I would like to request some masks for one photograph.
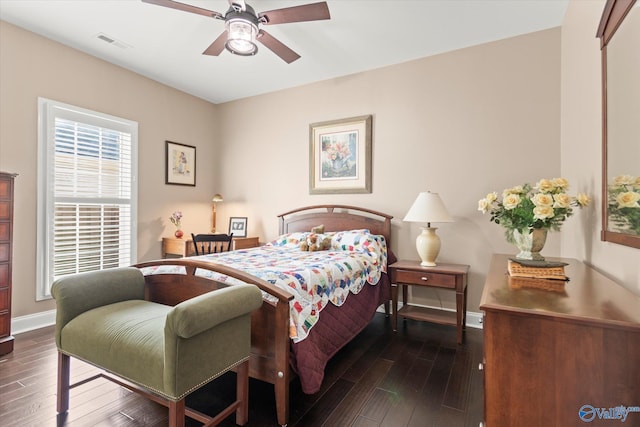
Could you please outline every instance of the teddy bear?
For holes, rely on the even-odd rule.
[[[312,233],[305,240],[300,243],[300,249],[303,251],[320,251],[329,249],[331,246],[331,236],[325,236],[320,234]]]

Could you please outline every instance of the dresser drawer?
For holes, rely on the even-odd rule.
[[[396,277],[396,282],[402,284],[427,285],[431,287],[456,288],[456,277],[453,275],[417,271],[397,270]]]
[[[0,179],[0,201],[12,200],[12,190],[11,181],[7,179]]]
[[[9,264],[7,263],[0,263],[0,288],[7,287],[8,287],[10,283],[9,278]]]
[[[9,310],[9,303],[10,305],[9,298],[9,288],[0,288],[0,312],[10,311]]]
[[[0,338],[8,336],[10,333],[10,322],[9,313],[6,311],[0,311]]]
[[[9,236],[10,238],[9,232],[10,228],[9,225],[11,225],[7,222],[4,222],[0,221],[0,242],[5,241],[9,241]]]
[[[10,248],[9,243],[0,243],[0,262],[8,262],[9,260]]]
[[[10,219],[11,207],[10,202],[8,201],[0,201],[0,220],[6,220]]]

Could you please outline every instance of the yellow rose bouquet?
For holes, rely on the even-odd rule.
[[[610,228],[612,231],[616,231],[640,235],[640,177],[628,175],[621,175],[614,178],[612,182],[608,187],[608,212]]]
[[[565,178],[555,178],[553,179],[542,179],[533,186],[527,183],[503,191],[501,201],[495,192],[490,193],[478,202],[478,210],[484,213],[491,213],[490,221],[503,226],[506,230],[507,241],[512,242],[514,229],[523,234],[528,233],[535,229],[559,230],[564,221],[573,214],[573,208],[587,206],[590,202],[590,198],[586,195],[581,193],[574,196],[568,195],[569,183]]]

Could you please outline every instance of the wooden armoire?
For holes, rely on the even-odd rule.
[[[14,339],[11,333],[11,302],[12,280],[12,255],[13,221],[14,179],[16,174],[0,172],[0,356],[12,352]]]

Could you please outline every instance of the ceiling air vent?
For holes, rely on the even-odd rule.
[[[96,37],[101,40],[114,46],[118,47],[122,49],[126,49],[130,47],[130,45],[118,40],[103,33],[99,33]]]

